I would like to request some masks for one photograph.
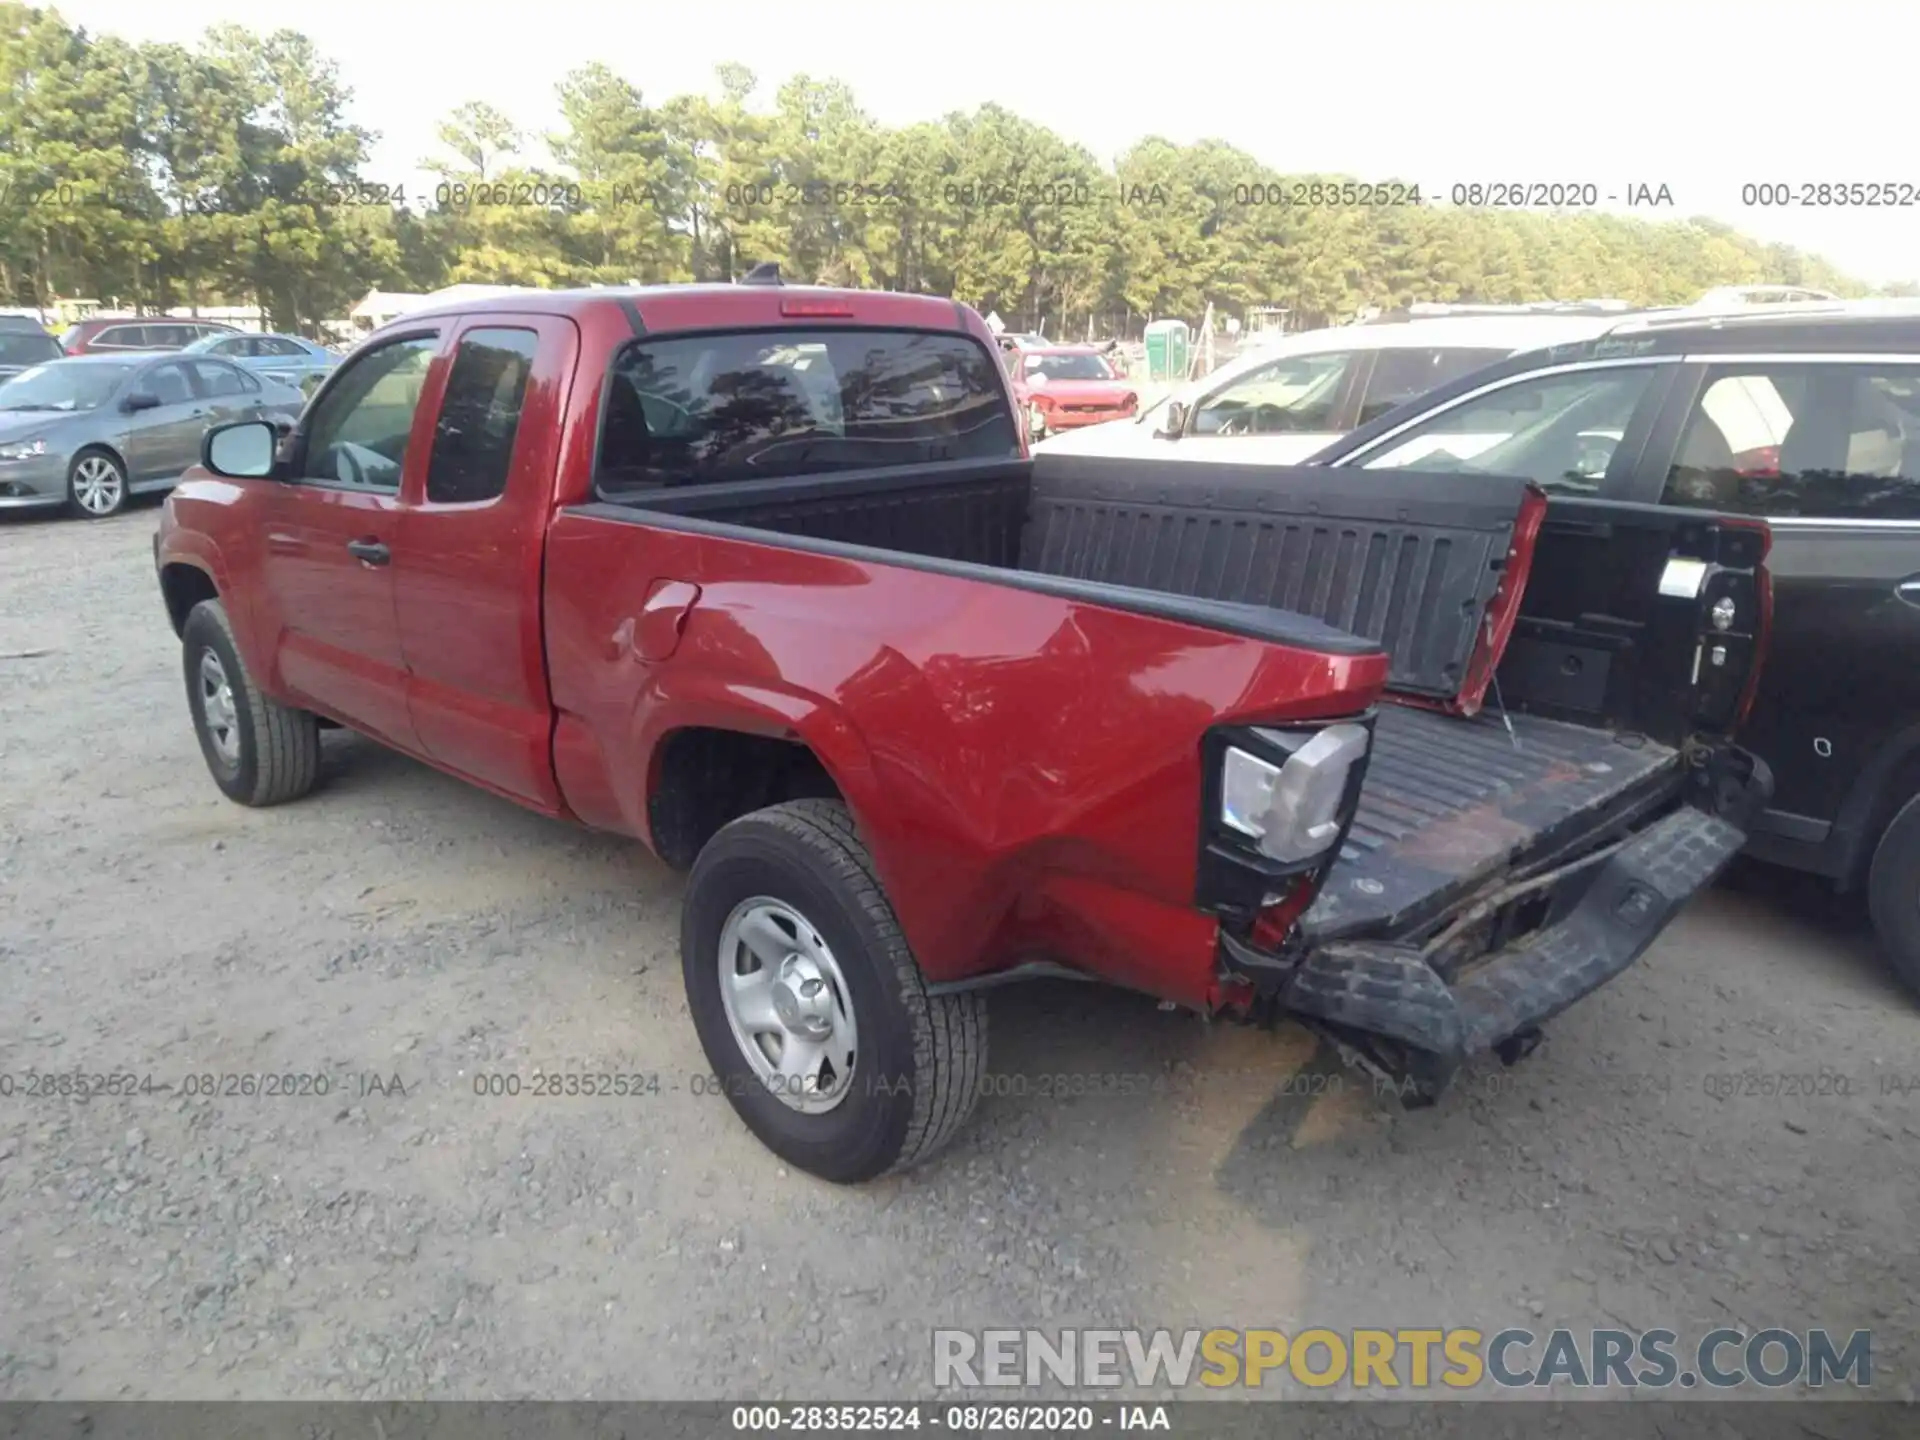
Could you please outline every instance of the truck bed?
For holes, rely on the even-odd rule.
[[[1646,529],[1648,574],[1635,573],[1626,602],[1606,591],[1611,570],[1582,551],[1547,564],[1544,632],[1526,639],[1526,664],[1503,673],[1511,736],[1495,690],[1472,720],[1434,707],[1459,709],[1504,571],[1528,544],[1517,533],[1529,486],[1518,478],[1154,462],[1042,454],[1029,474],[1006,466],[945,467],[937,478],[904,471],[863,479],[858,493],[833,478],[791,482],[770,498],[765,485],[701,487],[648,499],[653,514],[775,531],[800,547],[871,546],[899,564],[946,568],[1282,643],[1326,645],[1360,636],[1387,650],[1392,664],[1355,825],[1302,928],[1309,941],[1418,941],[1486,889],[1613,840],[1670,803],[1679,790],[1680,753],[1636,730],[1638,697],[1665,693],[1666,679],[1648,672],[1644,607],[1674,542],[1671,511]],[[1617,557],[1626,545],[1623,514],[1591,506],[1569,544],[1605,527]],[[1658,653],[1691,653],[1691,629]],[[1534,584],[1517,622],[1526,630]]]
[[[1608,832],[1592,823],[1597,813],[1627,818],[1673,793],[1679,752],[1641,736],[1554,721],[1523,713],[1511,714],[1512,737],[1494,706],[1472,720],[1397,704],[1382,705],[1355,823],[1324,888],[1303,922],[1306,935],[1316,940],[1408,933],[1519,861],[1551,855],[1564,839],[1596,840]]]

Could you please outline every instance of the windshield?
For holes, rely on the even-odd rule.
[[[1277,358],[1236,377],[1198,403],[1191,428],[1195,435],[1237,435],[1322,432],[1334,429],[1334,412],[1357,351],[1333,351]]]
[[[0,387],[0,411],[86,411],[95,409],[109,399],[131,368],[127,365],[58,362],[35,366]]]
[[[1022,369],[1026,378],[1031,381],[1035,376],[1043,376],[1048,380],[1109,380],[1114,378],[1112,370],[1101,356],[1093,354],[1051,355],[1031,354],[1024,357]]]
[[[17,366],[36,365],[61,357],[60,348],[50,336],[23,331],[15,332],[0,331],[0,366]]]

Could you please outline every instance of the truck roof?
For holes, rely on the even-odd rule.
[[[853,324],[984,334],[984,324],[960,303],[948,298],[895,292],[776,284],[699,283],[553,290],[532,289],[455,301],[409,312],[381,327],[379,333],[413,326],[426,319],[471,314],[551,314],[576,318],[608,310],[623,311],[636,333],[723,328],[818,324],[825,319],[841,319]]]

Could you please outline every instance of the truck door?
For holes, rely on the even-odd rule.
[[[398,533],[403,475],[424,467],[430,426],[421,401],[431,365],[442,344],[440,332],[429,329],[399,337],[358,355],[308,411],[291,442],[288,480],[272,486],[264,500],[261,633],[272,638],[274,660],[283,685],[298,701],[404,750],[419,749],[408,710],[405,668],[394,607],[393,548]]]
[[[430,428],[426,464],[409,477],[394,552],[393,576],[412,721],[424,750],[435,761],[488,788],[554,812],[561,806],[551,764],[552,708],[547,684],[541,610],[543,550],[564,412],[579,340],[572,321],[555,316],[488,314],[465,318],[454,336],[444,393]]]

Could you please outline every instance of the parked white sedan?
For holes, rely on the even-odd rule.
[[[1457,316],[1339,327],[1287,336],[1244,355],[1143,409],[1136,418],[1078,429],[1041,442],[1035,451],[1224,462],[1285,464],[1302,461],[1347,432],[1445,382],[1521,351],[1592,338],[1619,321],[1619,315],[1542,313],[1492,316]]]

